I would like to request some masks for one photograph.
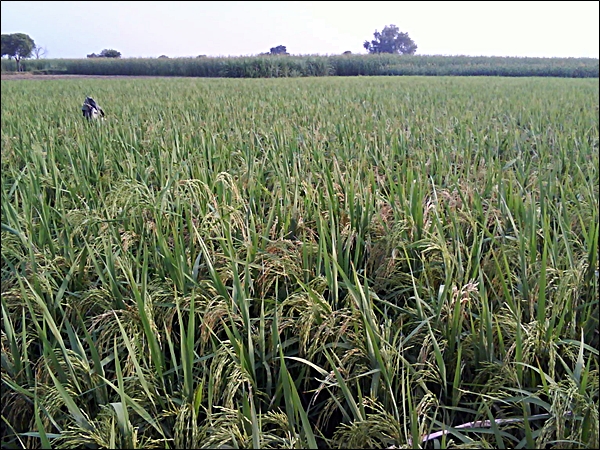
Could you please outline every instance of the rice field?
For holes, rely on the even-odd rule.
[[[10,448],[598,448],[599,434],[599,124],[597,79],[409,77],[247,79],[126,79],[14,80],[1,82],[2,253],[1,272],[1,445]],[[86,96],[92,96],[106,112],[105,121],[86,122],[80,108]]]

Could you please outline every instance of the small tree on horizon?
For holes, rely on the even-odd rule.
[[[112,49],[106,49],[102,50],[99,56],[101,57],[110,58],[119,58],[121,57],[121,53],[119,51]]]
[[[290,55],[288,54],[286,46],[280,45],[276,47],[270,48],[270,54],[273,55]]]
[[[413,54],[417,51],[417,46],[407,33],[400,32],[398,26],[391,24],[393,25],[385,26],[381,33],[376,30],[373,34],[375,39],[370,42],[366,40],[363,45],[366,50],[371,54],[384,53]]]
[[[100,54],[98,54],[92,53],[87,55],[87,58],[119,58],[121,57],[121,53],[115,50],[111,49],[103,49]]]

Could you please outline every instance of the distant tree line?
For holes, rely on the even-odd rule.
[[[415,54],[417,46],[407,33],[401,32],[396,25],[388,25],[383,28],[382,32],[375,31],[373,40],[364,42],[363,47],[371,54],[391,53],[394,54]],[[47,49],[36,45],[34,41],[29,35],[22,33],[16,33],[12,34],[2,34],[2,57],[6,56],[15,59],[18,71],[22,71],[21,60],[35,56],[37,60],[47,55]],[[103,49],[99,54],[93,53],[87,55],[87,58],[121,58],[121,52],[113,49]],[[286,45],[279,45],[274,47],[270,48],[269,52],[261,53],[258,56],[271,55],[289,55]],[[167,59],[168,55],[160,55],[159,59]],[[345,51],[342,55],[350,55],[351,51]],[[206,55],[198,55],[199,59]]]

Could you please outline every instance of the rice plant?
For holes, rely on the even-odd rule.
[[[596,448],[599,430],[598,236],[599,232],[598,82],[582,79],[533,78],[328,77],[285,79],[102,79],[2,81],[1,127],[2,207],[1,443],[3,448],[323,448],[373,447]],[[89,122],[81,118],[80,103],[88,94],[103,104],[105,120]]]

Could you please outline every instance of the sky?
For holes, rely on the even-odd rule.
[[[289,53],[295,55],[357,53],[367,53],[363,46],[364,41],[373,39],[373,33],[393,23],[410,36],[417,45],[417,55],[511,56],[526,57],[599,57],[599,1],[468,1],[348,1],[344,2],[312,1],[149,1],[144,2],[114,1],[1,1],[1,34],[22,33],[30,35],[37,45],[46,49],[48,58],[85,58],[88,53],[99,53],[104,49],[116,49],[125,57],[155,57],[166,55],[170,57],[255,55],[280,45],[286,46]]]

